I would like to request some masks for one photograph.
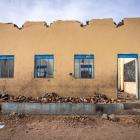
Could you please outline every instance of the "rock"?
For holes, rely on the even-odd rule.
[[[18,96],[16,100],[19,102],[26,102],[27,100],[28,99],[24,96],[20,96],[22,95]]]
[[[14,115],[12,116],[16,115],[16,112],[12,112],[11,115]]]
[[[3,93],[1,96],[1,99],[4,101],[6,101],[10,99],[10,97],[7,93]]]
[[[109,115],[108,116],[109,120],[114,121],[118,121],[118,119],[115,114],[111,114]]]
[[[33,102],[50,103],[69,103],[67,102],[76,103],[89,103],[98,104],[96,103],[102,104],[113,103],[122,102],[122,100],[116,100],[108,98],[106,95],[98,93],[94,93],[96,94],[92,97],[65,97],[61,96],[56,93],[52,92],[53,93],[44,93],[43,96],[38,97],[34,98],[30,96],[31,97],[22,96],[24,95],[15,96],[8,94],[5,92],[0,92],[0,102],[6,102],[4,101],[9,102],[7,101],[16,102]]]
[[[9,131],[12,132],[15,130],[12,128],[10,128]]]
[[[21,113],[20,114],[19,112],[18,117],[21,119],[25,117],[25,114]]]
[[[100,117],[103,119],[107,120],[108,119],[108,115],[106,114],[104,114]]]
[[[12,119],[16,116],[16,112],[12,112],[9,114],[9,118]]]

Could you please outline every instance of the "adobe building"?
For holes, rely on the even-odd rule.
[[[118,93],[128,93],[133,95],[138,98],[140,94],[140,61],[139,57],[140,51],[140,18],[128,18],[123,20],[122,25],[120,26],[115,25],[112,19],[97,19],[90,21],[84,27],[81,23],[74,21],[59,21],[55,22],[48,27],[45,22],[26,22],[20,29],[13,24],[0,23],[0,90],[5,90],[12,94],[16,95],[39,96],[45,92],[55,92],[63,96],[72,96],[87,97],[92,96],[96,93],[103,93],[110,97],[115,98],[117,97]]]

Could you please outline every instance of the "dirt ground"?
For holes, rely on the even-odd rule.
[[[0,140],[140,140],[140,116],[138,115],[119,115],[118,120],[114,122],[106,119],[102,119],[100,116],[68,116],[26,116],[22,115],[18,116],[16,115],[6,116],[0,115],[0,122],[4,122],[5,126],[4,128],[0,129]]]
[[[17,114],[13,112],[12,114],[8,115],[4,115],[0,114],[0,136],[0,140],[140,140],[140,110],[139,106],[133,106],[134,108],[121,111],[114,114],[115,118],[116,119],[111,119],[107,114],[102,115],[100,111],[98,115],[88,116],[81,116],[75,115],[64,116],[44,115],[31,115]],[[4,128],[1,128],[1,127],[4,123]]]

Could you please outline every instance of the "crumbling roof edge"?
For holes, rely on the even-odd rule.
[[[82,22],[75,20],[60,20],[54,21],[49,25],[48,26],[47,22],[43,21],[27,21],[21,26],[23,27],[20,27],[17,25],[13,23],[4,23],[0,22],[0,26],[3,25],[9,25],[7,26],[5,27],[14,27],[20,30],[23,30],[25,28],[36,25],[43,26],[47,28],[49,28],[57,24],[58,23],[75,23],[79,25],[79,27],[84,28],[85,28],[90,25],[94,25],[93,26],[97,24],[99,25],[106,24],[111,25],[111,24],[115,27],[117,28],[123,25],[130,23],[136,23],[136,22],[140,23],[140,17],[135,17],[137,18],[125,18],[121,21],[119,23],[115,23],[112,18],[96,19],[92,19],[86,22],[86,24],[83,24]]]

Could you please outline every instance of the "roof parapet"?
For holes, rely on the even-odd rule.
[[[59,20],[55,21],[49,25],[46,22],[42,21],[28,21],[23,24],[22,27],[18,27],[16,24],[10,23],[0,23],[0,28],[16,28],[20,30],[22,30],[29,27],[33,26],[37,26],[49,28],[56,26],[63,25],[71,25],[71,24],[75,26],[76,27],[78,27],[85,28],[89,26],[89,27],[106,26],[115,27],[117,28],[123,25],[130,25],[130,26],[135,24],[139,24],[140,26],[140,18],[126,18],[117,24],[112,20],[114,19],[109,18],[107,19],[93,19],[89,21],[87,21],[85,25],[82,23],[78,21],[71,20],[65,21]]]
[[[55,22],[51,23],[49,27],[57,26],[61,25],[59,26],[64,25],[62,26],[67,25],[71,25],[79,27],[81,26],[81,22],[72,20],[68,20],[64,21],[60,20],[56,20],[58,21],[53,21]]]
[[[124,18],[124,25],[130,25],[133,24],[131,25],[135,24],[139,24],[140,26],[140,18]]]
[[[89,21],[89,25],[93,25],[91,24],[95,25],[93,26],[100,25],[98,26],[103,25],[107,25],[112,26],[113,24],[113,19],[109,18],[110,19],[93,19]]]
[[[44,27],[49,27],[46,22],[42,21],[27,21],[23,24],[22,28],[24,28],[22,29],[27,28],[31,26],[38,26],[42,27],[46,26]]]

